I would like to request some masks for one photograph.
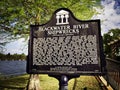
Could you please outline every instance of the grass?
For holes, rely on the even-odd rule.
[[[0,76],[0,85],[0,90],[24,90],[22,89],[26,87],[28,82],[29,76],[27,73],[26,75],[16,76],[6,78],[2,76]],[[75,90],[100,90],[99,84],[96,79],[92,76],[81,76],[81,77],[74,79],[69,80],[68,85],[68,90],[73,90],[74,82],[76,81],[75,85],[74,89],[75,87]],[[59,86],[59,81],[56,79],[52,77],[50,77],[47,75],[40,75],[40,85],[42,89],[43,90],[58,90]],[[13,89],[5,89],[1,88],[2,87],[8,87]],[[14,89],[15,88],[23,88],[21,89]]]
[[[14,76],[8,77],[0,76],[0,90],[5,90],[2,88],[11,88],[9,89],[4,89],[7,90],[17,90],[22,89],[23,90],[23,87],[24,89],[27,85],[28,79],[29,79],[29,75],[23,75],[19,76]]]
[[[99,84],[95,78],[96,77],[90,76],[82,76],[79,78],[77,78],[76,82],[77,80],[76,89],[74,90],[84,90],[88,89],[86,90],[100,90],[100,88]],[[86,88],[86,89],[85,89],[85,88]]]

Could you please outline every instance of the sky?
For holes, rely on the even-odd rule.
[[[99,14],[93,17],[93,19],[100,19],[101,21],[101,30],[102,36],[105,32],[106,33],[111,29],[120,28],[120,0],[102,0],[101,3],[103,7],[103,10],[99,10],[99,9],[97,10],[101,12],[101,14]]]
[[[102,13],[96,15],[91,18],[93,19],[100,19],[101,21],[101,34],[104,35],[102,34],[106,33],[111,29],[120,28],[120,0],[101,0],[101,3],[103,7],[102,11],[101,9],[96,9],[100,12]],[[5,48],[6,48],[5,54],[6,52],[6,54],[9,53],[13,54],[15,53],[22,54],[20,53],[25,53],[27,56],[28,52],[28,44],[27,40],[26,43],[24,38],[21,38],[13,42],[6,44]]]
[[[9,53],[14,54],[16,53],[21,54],[23,53],[27,55],[28,53],[28,41],[25,40],[25,38],[21,38],[19,39],[14,41],[6,44],[5,49],[5,54]]]

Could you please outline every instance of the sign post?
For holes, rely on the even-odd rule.
[[[62,75],[61,78],[60,82],[59,80],[60,84],[60,90],[68,90],[68,77],[64,75]]]
[[[31,25],[29,48],[28,56],[27,69],[28,73],[47,74],[52,75],[50,76],[61,76],[57,79],[61,80],[59,79],[61,78],[64,82],[64,79],[69,80],[69,77],[72,78],[73,77],[80,75],[101,75],[105,73],[105,67],[106,65],[103,52],[102,42],[102,38],[100,28],[100,20],[91,20],[83,21],[76,19],[73,15],[71,11],[65,8],[61,8],[61,9],[56,10],[53,15],[51,20],[47,23],[42,25]],[[70,76],[68,77],[65,76]]]

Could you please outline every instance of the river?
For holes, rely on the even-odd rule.
[[[19,75],[27,73],[26,72],[26,61],[25,60],[21,61],[18,60],[14,61],[9,61],[5,60],[7,61],[0,61],[0,74],[8,76],[13,75]]]

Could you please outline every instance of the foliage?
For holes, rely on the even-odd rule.
[[[26,56],[23,52],[23,54],[15,54],[11,55],[10,53],[6,54],[4,54],[0,53],[0,60],[26,60]]]
[[[116,28],[118,29],[113,29],[109,30],[109,32],[103,35],[103,40],[104,46],[104,50],[106,54],[106,56],[107,54],[109,58],[112,52],[110,48],[110,45],[108,45],[110,42],[116,40],[120,38],[120,29]],[[120,51],[116,52],[116,53],[120,53],[118,52]]]
[[[56,9],[61,8],[67,8],[71,10],[78,19],[90,19],[93,15],[97,13],[94,7],[99,7],[100,5],[100,0],[1,0],[0,3],[0,29],[3,29],[7,31],[12,32],[14,34],[30,33],[29,32],[29,25],[32,24],[38,23],[40,24],[45,23],[49,20],[52,15],[52,14]]]

